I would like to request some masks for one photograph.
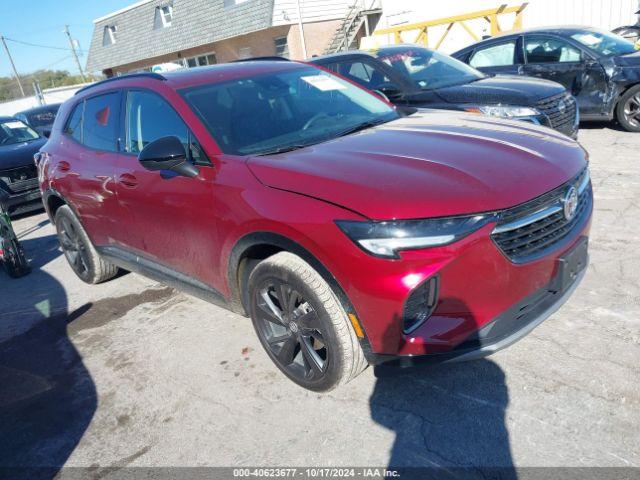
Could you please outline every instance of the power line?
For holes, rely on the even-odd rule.
[[[68,55],[66,55],[58,60],[52,63],[41,68],[41,69],[45,70],[50,68],[66,60],[70,59],[72,55],[70,54]]]
[[[69,47],[58,47],[46,45],[36,44],[13,39],[8,37],[4,37],[5,39],[6,40],[15,43],[33,47],[51,49],[65,51],[69,51]],[[86,51],[79,49],[77,49],[83,53],[86,53]]]

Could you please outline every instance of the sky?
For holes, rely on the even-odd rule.
[[[7,37],[7,44],[19,73],[26,73],[45,68],[66,70],[76,75],[78,71],[70,52],[68,40],[63,31],[64,25],[68,24],[73,38],[78,40],[83,51],[80,60],[84,69],[93,29],[93,20],[134,3],[138,0],[0,0],[0,35]],[[5,52],[0,47],[0,76],[12,75],[9,61]],[[46,46],[53,48],[34,47],[17,43],[8,39]]]

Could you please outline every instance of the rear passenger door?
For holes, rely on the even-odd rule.
[[[79,215],[81,221],[93,243],[98,246],[112,243],[119,226],[119,211],[114,189],[114,167],[119,157],[118,146],[121,94],[116,91],[90,97],[75,106],[65,124],[62,149],[55,154],[56,173],[57,185],[64,197],[68,199]]]
[[[504,74],[517,75],[522,74],[523,63],[521,51],[521,37],[516,37],[504,41],[477,48],[469,56],[469,65],[489,75]]]
[[[156,267],[168,267],[172,272],[186,275],[211,285],[213,281],[212,273],[217,257],[215,234],[214,204],[213,189],[215,172],[198,142],[180,116],[165,99],[156,93],[148,90],[130,90],[126,92],[123,136],[123,153],[115,171],[118,201],[127,221],[122,226],[127,232],[122,246],[155,263]],[[163,174],[146,170],[138,161],[137,156],[146,145],[164,136],[175,136],[179,138],[200,170],[199,176],[191,178]]]

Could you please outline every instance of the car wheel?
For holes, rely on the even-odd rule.
[[[55,224],[60,245],[69,264],[78,277],[85,282],[91,284],[97,284],[115,277],[118,272],[118,268],[105,260],[99,255],[79,221],[73,212],[67,205],[59,207],[55,215]]]
[[[366,368],[367,364],[362,350],[345,311],[329,285],[312,267],[299,257],[288,252],[281,252],[259,263],[249,277],[250,312],[253,324],[261,343],[272,360],[283,373],[300,386],[313,391],[328,391],[353,379]]]
[[[30,272],[29,264],[25,256],[23,249],[16,239],[9,240],[4,240],[0,246],[3,253],[2,265],[6,273],[12,278],[18,278],[25,275]]]
[[[625,130],[632,132],[640,132],[640,85],[636,85],[628,90],[621,98],[617,106],[617,120]]]

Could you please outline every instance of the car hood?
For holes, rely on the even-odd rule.
[[[617,66],[630,67],[640,67],[640,50],[638,52],[626,55],[620,56],[614,58],[614,62]]]
[[[465,104],[500,104],[524,106],[534,106],[538,101],[561,93],[565,90],[563,86],[555,82],[534,78],[506,75],[485,78],[463,85],[437,89],[434,93],[448,103]]]
[[[530,200],[568,181],[586,165],[586,154],[577,142],[551,130],[522,122],[495,120],[478,115],[424,110],[413,115],[355,134],[284,154],[249,157],[247,164],[254,174],[264,185],[309,196],[339,205],[372,219],[421,218],[500,210]]]
[[[7,169],[25,166],[26,165],[34,165],[34,154],[38,152],[42,146],[46,143],[47,139],[43,138],[32,141],[9,145],[0,145],[0,169]]]

